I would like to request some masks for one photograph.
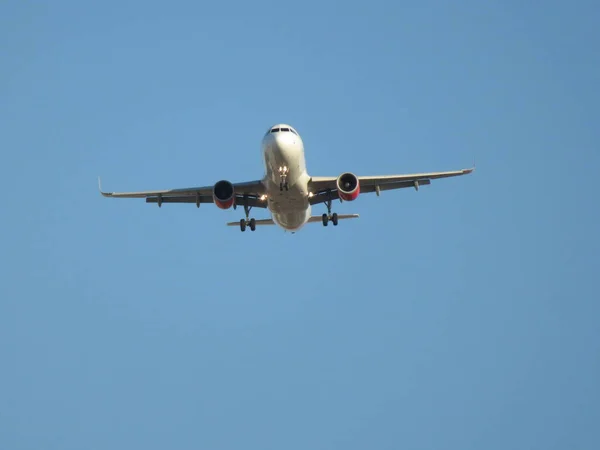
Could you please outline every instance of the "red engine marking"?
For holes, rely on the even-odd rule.
[[[338,191],[338,194],[341,199],[345,201],[350,201],[357,200],[355,199],[359,196],[360,190],[360,186],[357,186],[355,190],[349,193],[345,193],[341,191]]]
[[[233,196],[231,199],[224,202],[221,201],[215,198],[214,201],[215,204],[221,209],[228,209],[232,207],[235,199]]]

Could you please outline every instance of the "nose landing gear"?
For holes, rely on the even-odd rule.
[[[284,167],[279,167],[280,183],[280,191],[286,190],[288,192],[289,188],[287,181],[287,177],[289,170],[287,166],[282,166]]]

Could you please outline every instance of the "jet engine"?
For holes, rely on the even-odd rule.
[[[347,172],[349,173],[344,173],[337,178],[336,185],[339,196],[342,200],[347,201],[351,201],[356,200],[360,192],[360,187],[358,178],[354,174]]]
[[[235,198],[234,191],[234,187],[232,183],[226,180],[223,180],[216,182],[213,188],[213,200],[215,204],[221,209],[229,209],[233,205]]]

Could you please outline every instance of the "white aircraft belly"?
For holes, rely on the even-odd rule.
[[[311,209],[308,200],[308,182],[310,178],[306,171],[303,148],[301,144],[291,141],[283,145],[272,140],[266,147],[264,153],[267,172],[265,181],[267,186],[268,206],[276,223],[287,230],[296,230],[306,224],[311,214]],[[280,178],[279,167],[287,167],[288,171],[287,179],[288,189],[280,190]]]

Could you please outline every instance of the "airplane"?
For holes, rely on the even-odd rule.
[[[359,214],[342,214],[332,213],[332,204],[334,200],[351,202],[357,199],[360,194],[375,192],[378,197],[382,191],[404,188],[413,188],[417,191],[420,186],[431,184],[431,180],[470,174],[474,168],[443,172],[372,176],[358,176],[351,172],[344,172],[337,176],[310,176],[307,170],[303,141],[296,129],[287,124],[275,124],[268,129],[262,140],[262,152],[264,168],[264,177],[253,181],[233,183],[228,180],[217,181],[214,185],[166,190],[131,192],[103,192],[99,178],[99,190],[104,197],[119,198],[145,198],[147,203],[155,203],[160,207],[165,203],[195,203],[197,207],[205,203],[214,203],[222,211],[242,205],[246,216],[238,222],[227,222],[228,226],[238,226],[243,233],[248,226],[252,232],[260,225],[276,225],[287,231],[295,233],[308,223],[320,222],[326,227],[330,221],[336,227],[339,220],[359,218]],[[250,218],[250,212],[252,208],[268,209],[271,215],[271,219],[260,219]],[[324,203],[328,211],[320,216],[311,216],[311,206]]]

